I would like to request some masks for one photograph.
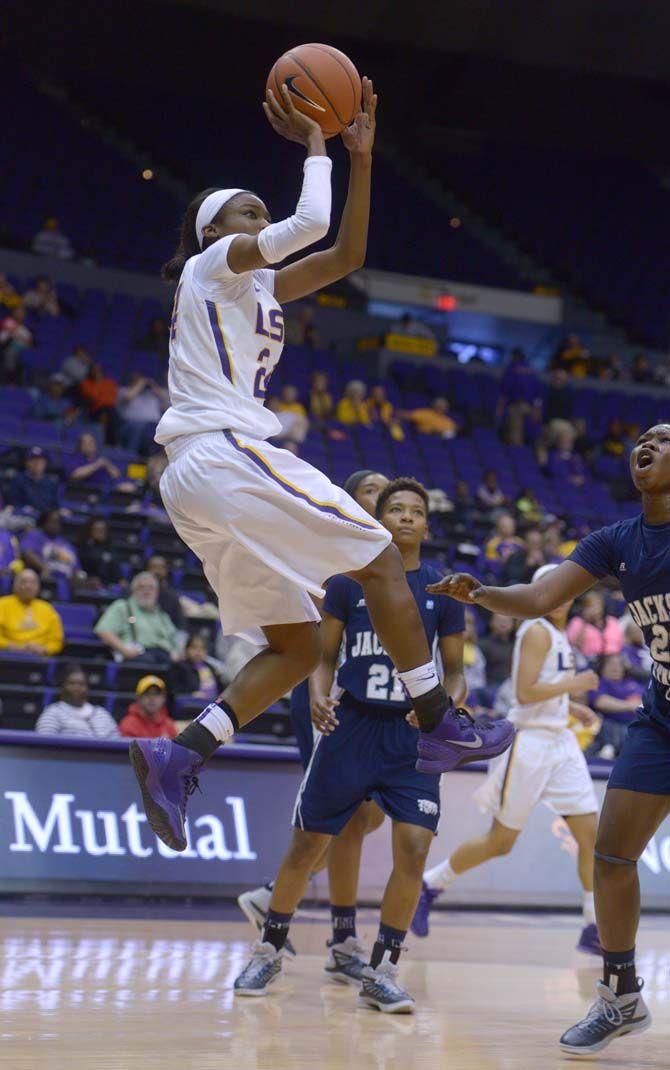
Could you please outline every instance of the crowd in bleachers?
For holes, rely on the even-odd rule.
[[[38,730],[113,736],[150,720],[158,733],[172,723],[167,716],[186,717],[214,695],[245,654],[219,637],[222,659],[210,660],[217,628],[215,608],[198,563],[169,528],[157,485],[166,460],[153,444],[153,430],[166,404],[167,322],[158,304],[56,286],[44,275],[30,284],[0,276],[0,330],[8,332],[7,318],[21,323],[31,337],[20,346],[10,332],[0,336],[0,590],[0,648],[13,652],[12,664],[1,658],[5,727],[33,727],[44,709]],[[357,467],[417,476],[430,489],[432,542],[429,549],[446,567],[463,568],[499,583],[526,581],[540,564],[563,559],[584,530],[634,512],[625,475],[628,454],[638,432],[625,394],[589,393],[576,370],[577,339],[567,339],[574,356],[559,363],[547,383],[515,350],[501,379],[459,368],[394,361],[384,384],[367,372],[365,362],[316,348],[313,318],[300,310],[291,329],[300,346],[288,346],[272,382],[270,403],[283,425],[278,442],[302,455],[341,483]],[[617,749],[646,672],[632,622],[618,623],[619,603],[605,616],[597,599],[585,601],[570,627],[579,659],[602,670],[600,690],[590,698],[603,719],[598,736],[588,742],[591,752],[607,756]],[[494,617],[489,623],[471,613],[465,650],[472,705],[503,712],[507,698],[513,622]],[[278,708],[256,727],[260,733],[288,735],[285,712]],[[639,396],[634,418],[651,422],[663,407],[660,398]],[[155,683],[135,693],[145,677]]]

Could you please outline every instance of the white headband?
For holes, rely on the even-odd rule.
[[[242,192],[248,192],[241,189],[220,189],[208,195],[201,205],[197,213],[196,220],[196,234],[199,245],[202,250],[203,247],[203,228],[214,220],[223,206],[233,197]]]

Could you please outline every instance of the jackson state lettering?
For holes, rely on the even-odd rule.
[[[369,630],[367,631],[357,632],[354,642],[349,653],[350,657],[380,656],[386,654],[375,632]]]

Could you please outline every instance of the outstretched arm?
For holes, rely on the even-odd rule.
[[[507,587],[485,586],[469,574],[459,573],[443,579],[438,583],[427,585],[427,592],[435,594],[445,594],[467,604],[478,604],[490,611],[518,618],[538,618],[555,610],[560,606],[573,600],[597,583],[597,578],[575,562],[567,560],[533,584],[518,584]]]
[[[329,249],[314,253],[278,271],[275,277],[275,297],[280,304],[299,299],[349,274],[363,265],[366,256],[370,208],[371,173],[377,99],[371,80],[364,77],[362,109],[351,124],[341,135],[350,155],[350,172],[348,194],[335,244]]]

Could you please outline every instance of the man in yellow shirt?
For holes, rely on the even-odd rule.
[[[456,422],[449,414],[450,405],[444,397],[436,397],[430,407],[419,408],[412,410],[398,412],[399,416],[414,423],[419,433],[424,434],[437,435],[444,438],[452,438],[456,436],[458,429]]]
[[[39,598],[40,584],[37,574],[32,569],[24,569],[15,577],[12,595],[0,597],[0,653],[14,652],[45,656],[51,656],[61,653],[64,643],[63,628],[60,616],[49,603]]]

